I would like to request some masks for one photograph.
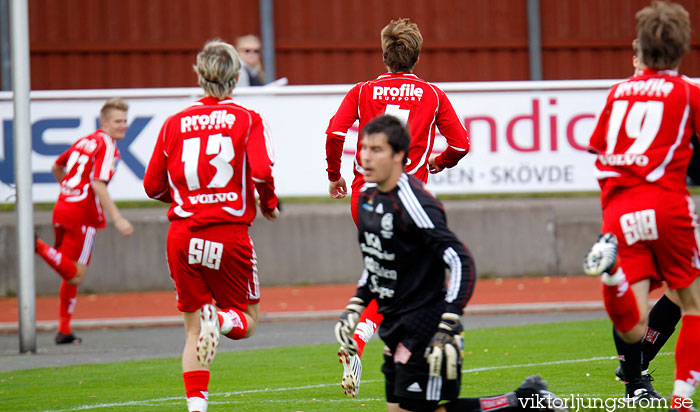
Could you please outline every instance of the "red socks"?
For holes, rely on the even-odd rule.
[[[700,353],[697,348],[700,347],[700,316],[696,315],[684,315],[682,318],[682,323],[677,341],[675,353],[676,367],[674,389],[673,393],[675,402],[677,398],[682,398],[689,399],[694,393],[700,379]]]
[[[236,340],[243,339],[247,332],[247,320],[243,312],[235,308],[230,308],[223,311],[217,311],[219,325],[221,333],[231,339]]]
[[[205,411],[207,407],[208,397],[208,387],[210,376],[210,372],[206,370],[196,370],[196,371],[183,372],[183,376],[186,393],[188,407],[189,411]]]
[[[354,341],[356,342],[358,354],[361,357],[365,346],[375,332],[379,325],[383,320],[383,315],[378,313],[378,303],[373,298],[363,311],[360,318],[355,332],[353,336]]]
[[[639,322],[640,316],[635,296],[627,280],[623,277],[620,282],[615,285],[610,285],[603,282],[602,284],[605,307],[616,330],[624,333],[629,331]]]
[[[74,277],[77,272],[77,268],[73,261],[54,248],[49,246],[37,237],[35,247],[36,252],[65,280],[68,280]]]
[[[72,331],[70,324],[75,307],[78,286],[69,284],[65,279],[61,284],[59,294],[59,324],[58,331],[63,334],[70,334]]]

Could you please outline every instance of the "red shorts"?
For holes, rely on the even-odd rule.
[[[661,281],[665,281],[670,289],[680,289],[689,286],[700,273],[699,236],[695,203],[688,194],[672,192],[652,186],[640,186],[627,189],[613,197],[603,212],[603,232],[612,232],[618,239],[620,264],[630,284],[647,279],[652,280],[652,288],[660,286]]]
[[[353,219],[356,226],[358,226],[358,203],[360,192],[362,187],[365,183],[363,176],[355,173],[355,177],[351,185],[351,214]]]
[[[257,263],[252,241],[248,234],[248,226],[243,224],[221,224],[209,226],[196,231],[191,231],[186,222],[177,220],[170,223],[167,241],[167,259],[171,276],[174,281],[177,293],[178,309],[182,312],[194,312],[214,299],[219,308],[235,308],[244,311],[248,305],[258,303],[260,299],[260,292],[257,273]]]
[[[90,261],[97,229],[91,226],[65,226],[54,222],[55,240],[54,248],[70,259],[79,263],[87,266]]]

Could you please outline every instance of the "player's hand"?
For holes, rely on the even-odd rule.
[[[357,348],[356,343],[353,338],[354,333],[358,323],[360,316],[366,305],[364,301],[357,297],[352,297],[335,326],[335,335],[338,342],[351,356],[357,353]]]
[[[338,199],[343,198],[347,196],[347,187],[345,179],[341,176],[337,181],[331,182],[329,184],[329,193],[331,198]]]
[[[131,235],[134,231],[134,229],[132,225],[127,219],[123,217],[118,217],[120,218],[115,219],[114,224],[115,228],[124,236],[127,237]]]
[[[261,213],[267,220],[271,221],[275,221],[279,215],[280,214],[279,207],[278,209],[277,207],[270,211],[266,211],[261,208]]]
[[[463,342],[461,337],[462,327],[458,314],[447,312],[442,315],[438,330],[431,340],[426,350],[425,356],[428,362],[430,376],[437,377],[442,376],[443,363],[446,371],[446,376],[448,380],[456,380],[461,372]]]
[[[429,171],[431,174],[435,174],[440,172],[445,169],[443,168],[445,167],[437,166],[436,161],[437,155],[431,155],[429,159]]]

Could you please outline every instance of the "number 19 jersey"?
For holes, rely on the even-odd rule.
[[[274,180],[272,175],[273,155],[269,135],[263,120],[259,114],[236,104],[232,101],[205,97],[186,109],[168,118],[160,131],[144,180],[144,187],[149,197],[159,200],[172,203],[168,213],[169,220],[186,219],[191,228],[195,229],[218,223],[242,223],[250,225],[256,215],[255,188],[260,195],[261,207],[265,210],[274,210],[278,201],[274,191]]]
[[[611,196],[622,189],[651,184],[675,192],[687,193],[685,178],[688,164],[692,155],[691,136],[700,130],[700,87],[672,70],[659,71],[647,69],[642,73],[612,87],[608,95],[605,107],[590,140],[590,150],[597,153],[596,174],[602,190],[601,199],[604,208]]]

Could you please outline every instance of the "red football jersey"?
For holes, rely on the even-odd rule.
[[[428,161],[435,141],[436,125],[447,141],[448,147],[436,160],[437,164],[448,168],[456,165],[460,159],[466,155],[469,149],[469,141],[466,130],[443,91],[411,73],[387,73],[375,79],[357,84],[347,93],[335,115],[331,118],[327,131],[326,149],[329,181],[337,181],[340,177],[340,167],[345,135],[358,118],[360,130],[375,117],[386,114],[395,116],[408,126],[411,137],[406,173],[411,174],[425,183],[429,174]],[[359,139],[355,160],[355,174],[362,174],[360,159],[360,144]]]
[[[96,132],[77,141],[54,162],[65,170],[65,175],[60,183],[60,192],[58,200],[54,208],[53,218],[54,222],[67,226],[79,226],[86,225],[101,228],[105,226],[105,217],[99,200],[93,190],[91,184],[92,180],[100,180],[108,183],[113,177],[120,155],[119,151],[114,140],[102,130],[97,130]]]
[[[205,97],[186,109],[168,118],[162,127],[144,178],[144,188],[149,197],[166,202],[172,202],[168,215],[169,220],[187,219],[193,229],[217,223],[242,223],[250,225],[256,215],[255,186],[260,196],[261,207],[265,210],[273,210],[278,204],[272,173],[273,155],[268,131],[262,118],[258,113],[236,104],[231,99],[221,100],[210,97]]]
[[[645,184],[655,184],[672,191],[687,193],[686,182],[686,171],[692,154],[691,137],[700,130],[700,87],[686,78],[671,70],[659,71],[647,69],[642,73],[612,87],[608,94],[607,101],[590,141],[590,150],[597,153],[596,174],[602,190],[601,200],[604,207],[611,196],[617,189]]]

